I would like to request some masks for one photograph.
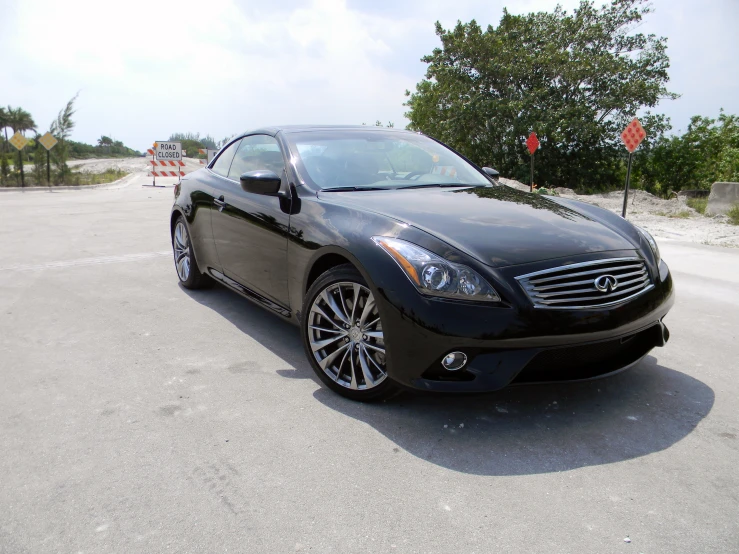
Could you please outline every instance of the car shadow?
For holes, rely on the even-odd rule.
[[[188,290],[179,283],[180,289],[189,297],[224,317],[244,333],[276,354],[295,369],[277,370],[284,377],[311,378],[318,384],[320,380],[315,376],[305,356],[298,328],[279,316],[261,307],[219,284],[214,283],[212,287],[202,290]]]
[[[347,400],[322,387],[313,392],[315,399],[327,407],[371,426],[408,453],[439,466],[466,473],[484,475],[520,475],[556,472],[629,460],[667,449],[691,433],[712,408],[715,398],[713,390],[700,380],[665,365],[651,354],[634,368],[609,378],[585,382],[511,387],[495,393],[458,396],[407,393],[383,403],[363,404]],[[245,333],[288,362],[294,369],[277,371],[283,377],[311,379],[320,384],[306,359],[297,328],[225,289],[219,287],[203,292],[185,291],[190,297],[216,311]]]

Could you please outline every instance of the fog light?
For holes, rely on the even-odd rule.
[[[443,367],[447,370],[451,371],[455,371],[460,369],[466,364],[467,360],[467,356],[462,352],[452,352],[448,354],[443,358],[441,363]]]

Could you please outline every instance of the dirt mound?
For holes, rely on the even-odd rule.
[[[731,225],[725,216],[708,217],[702,215],[687,205],[684,198],[676,198],[664,199],[641,190],[630,190],[627,211],[627,219],[633,223],[643,227],[658,237],[707,244],[734,247],[739,247],[739,226]],[[622,213],[624,192],[618,191],[589,195],[578,195],[571,188],[557,187],[552,190],[559,196],[592,204],[611,211],[619,215]],[[524,191],[529,191],[529,186],[514,180],[501,178],[500,183]]]

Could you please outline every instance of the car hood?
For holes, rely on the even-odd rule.
[[[406,190],[327,192],[320,194],[321,199],[384,215],[409,224],[433,235],[483,263],[495,267],[521,264],[546,259],[615,250],[631,250],[637,247],[614,226],[592,214],[588,215],[544,196],[526,193],[504,186],[468,188],[426,188]]]

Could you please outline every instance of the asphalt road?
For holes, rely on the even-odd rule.
[[[171,258],[167,223],[173,190],[143,188],[146,177],[133,177],[124,188],[66,192],[13,192],[0,197],[0,553],[190,552],[432,552],[437,553],[544,552],[736,552],[739,548],[739,343],[739,251],[661,241],[663,256],[673,269],[679,299],[666,321],[673,335],[670,342],[632,370],[610,379],[581,384],[519,387],[494,394],[462,398],[406,395],[380,405],[362,405],[341,399],[320,386],[304,358],[297,329],[224,289],[190,292],[179,287]]]

